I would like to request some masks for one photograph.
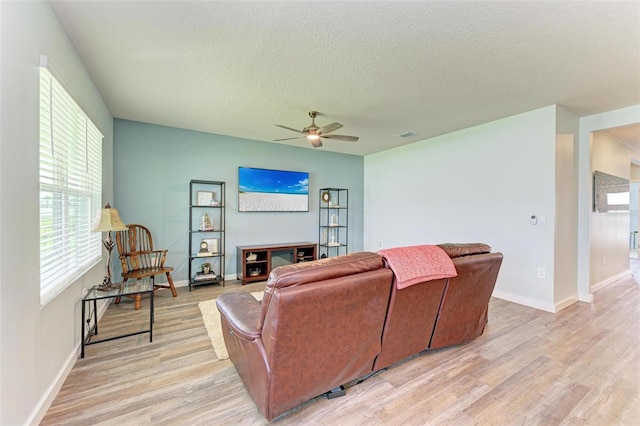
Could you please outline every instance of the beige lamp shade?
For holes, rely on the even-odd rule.
[[[111,207],[108,202],[105,207],[101,210],[100,215],[98,219],[94,225],[92,229],[93,232],[97,232],[120,231],[128,229],[121,219],[117,210],[117,209]]]

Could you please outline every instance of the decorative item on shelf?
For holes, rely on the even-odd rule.
[[[219,206],[219,202],[214,198],[210,201],[210,206]]]
[[[202,241],[207,243],[208,247],[208,251],[207,255],[214,255],[218,254],[219,250],[219,238],[205,238],[207,239],[202,239]]]
[[[330,241],[327,246],[334,247],[340,246],[340,242],[339,244],[336,240],[337,239],[336,237],[335,230],[332,230],[331,234]]]
[[[325,203],[329,203],[331,196],[330,198],[330,193],[327,191],[323,191],[321,195],[321,200]]]
[[[213,205],[212,203],[215,199],[215,194],[214,192],[206,191],[197,191],[196,204],[198,206],[208,206]]]
[[[330,218],[330,221],[329,226],[333,227],[337,227],[338,225],[338,219],[336,214],[332,214]]]
[[[246,258],[246,259],[248,262],[252,262],[257,260],[257,254],[253,253],[249,253],[249,254]]]
[[[111,236],[111,231],[123,231],[128,229],[126,225],[122,222],[117,209],[111,207],[108,202],[100,212],[100,214],[92,229],[93,232],[108,232],[108,237],[102,242],[107,251],[106,270],[106,274],[102,283],[98,287],[99,290],[105,291],[113,288],[112,283],[110,266],[111,252],[115,244]]]
[[[260,268],[253,268],[249,269],[249,276],[256,277],[254,276],[259,276],[261,271]]]
[[[193,277],[193,281],[197,282],[215,280],[217,279],[217,275],[212,272],[208,272],[210,273],[199,273],[197,274]]]
[[[208,274],[210,273],[211,263],[207,262],[206,262],[201,265],[201,270],[203,274]]]
[[[200,244],[200,249],[198,253],[198,256],[209,256],[210,254],[208,244],[205,240],[202,240]]]
[[[204,213],[202,217],[201,225],[199,230],[202,231],[211,231],[214,229],[213,228],[210,216],[209,217],[208,213]]]

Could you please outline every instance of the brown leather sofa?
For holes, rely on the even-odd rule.
[[[398,290],[396,286],[392,286],[391,295],[385,327],[382,338],[382,350],[374,366],[374,371],[384,368],[426,349],[435,349],[462,344],[470,341],[481,335],[488,320],[488,306],[503,258],[502,253],[490,253],[491,249],[488,245],[476,243],[468,244],[449,244],[438,244],[449,256],[452,260],[458,275],[452,278],[432,280]]]
[[[458,273],[457,277],[424,282],[398,290],[394,284],[394,275],[379,254],[362,252],[280,267],[273,269],[266,286],[263,302],[258,302],[248,293],[239,292],[222,294],[216,301],[221,314],[224,339],[230,358],[259,410],[270,420],[308,400],[379,370],[421,351],[465,343],[481,335],[487,320],[488,303],[495,284],[502,258],[501,253],[489,253],[491,248],[482,244],[442,244],[441,248],[451,257]]]
[[[261,304],[248,293],[226,293],[217,298],[217,307],[221,313],[223,334],[229,356],[259,409],[269,420],[304,402],[372,371],[374,361],[380,350],[380,339],[386,315],[393,274],[384,265],[381,257],[376,254],[362,252],[310,262],[306,262],[275,268],[270,275]]]

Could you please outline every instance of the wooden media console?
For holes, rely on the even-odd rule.
[[[237,278],[242,281],[243,285],[250,282],[261,281],[266,281],[271,270],[279,266],[295,263],[316,260],[317,254],[317,244],[309,242],[298,242],[296,243],[287,243],[263,245],[255,245],[237,246]]]

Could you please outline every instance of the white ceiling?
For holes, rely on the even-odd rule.
[[[640,124],[634,124],[636,125],[631,125],[608,129],[605,131],[617,139],[621,141],[631,147],[637,151],[640,151]]]
[[[309,110],[319,110],[318,126],[337,121],[345,126],[334,133],[360,136],[359,142],[325,141],[323,150],[365,155],[556,103],[581,116],[640,104],[640,2],[522,1],[518,2],[392,1],[52,1],[53,7],[79,53],[114,117],[263,141],[296,136],[293,132],[273,126],[277,123],[298,129],[310,124]],[[311,148],[304,139],[281,142]],[[405,139],[395,136],[408,130],[418,134]]]

